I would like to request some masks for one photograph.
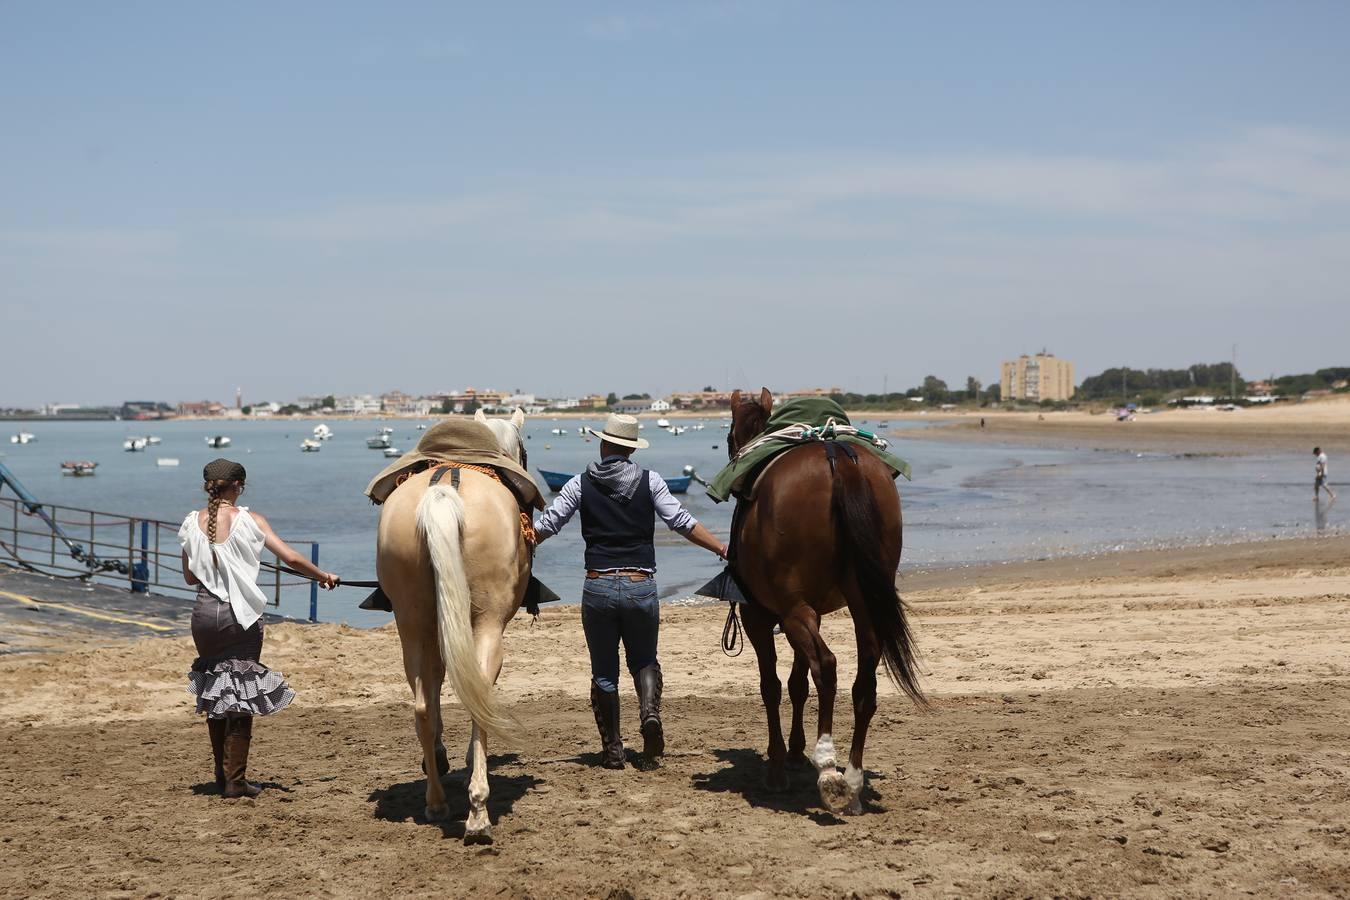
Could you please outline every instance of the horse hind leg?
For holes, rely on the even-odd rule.
[[[489,795],[488,758],[485,731],[474,722],[466,761],[469,772],[468,794],[469,810],[465,825],[464,844],[489,844],[493,842],[491,822],[487,807]],[[502,665],[501,633],[489,625],[486,630],[475,634],[478,662],[489,684],[495,684]]]
[[[741,607],[746,636],[754,648],[759,669],[761,696],[765,707],[769,734],[768,759],[768,769],[765,779],[765,787],[771,791],[782,791],[788,788],[788,780],[785,769],[786,747],[783,739],[779,707],[781,700],[781,682],[778,677],[776,667],[777,655],[772,628],[775,621],[770,615],[751,604]]]
[[[433,645],[423,648],[417,673],[413,680],[415,725],[423,753],[423,770],[426,775],[426,791],[425,814],[429,821],[443,820],[448,814],[448,806],[439,775],[442,762],[448,770],[441,735],[440,696],[443,674],[438,648]]]
[[[838,813],[846,808],[851,797],[845,775],[838,770],[832,731],[833,708],[837,689],[837,660],[819,634],[819,615],[811,608],[802,603],[784,622],[784,630],[795,651],[805,657],[813,680],[816,686],[819,703],[818,737],[811,759],[818,772],[817,783],[822,802],[832,812]]]
[[[849,790],[849,800],[843,811],[847,815],[857,815],[862,813],[862,795],[865,785],[865,772],[863,760],[864,748],[870,723],[877,709],[877,669],[880,659],[880,650],[874,634],[865,623],[855,618],[859,667],[852,691],[855,723],[848,764],[843,776]]]
[[[792,707],[792,719],[788,741],[788,765],[804,768],[811,764],[805,752],[806,744],[804,725],[804,713],[809,694],[809,685],[808,680],[809,668],[805,656],[800,653],[794,653],[793,665],[788,683],[788,689]]]

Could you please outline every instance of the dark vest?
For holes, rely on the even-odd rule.
[[[588,570],[623,569],[655,569],[654,530],[655,508],[651,493],[648,470],[643,470],[635,493],[629,501],[613,496],[593,480],[589,472],[582,474],[580,511],[582,532],[586,546],[585,565]]]

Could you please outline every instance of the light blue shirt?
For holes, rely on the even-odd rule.
[[[568,481],[548,509],[540,514],[534,525],[538,541],[541,542],[557,533],[570,521],[580,507],[581,497],[581,475],[577,475]],[[656,471],[648,471],[650,490],[656,513],[670,529],[685,536],[699,523],[673,496],[663,478]]]

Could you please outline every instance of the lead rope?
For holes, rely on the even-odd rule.
[[[742,627],[738,615],[736,602],[729,602],[729,608],[727,620],[722,634],[722,649],[725,655],[733,658],[739,656],[743,651],[743,642]]]

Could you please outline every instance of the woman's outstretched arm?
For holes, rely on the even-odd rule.
[[[340,577],[320,569],[276,535],[271,526],[263,516],[250,510],[251,514],[265,535],[265,546],[274,553],[283,564],[316,580],[320,586],[331,590],[340,584]]]

